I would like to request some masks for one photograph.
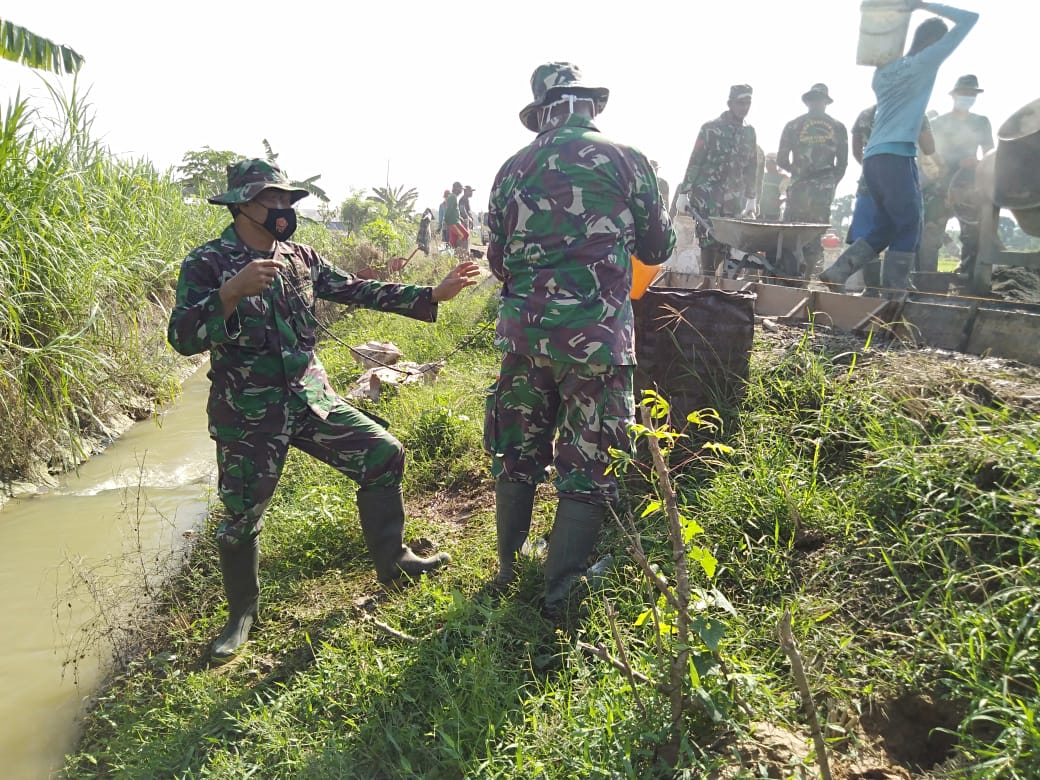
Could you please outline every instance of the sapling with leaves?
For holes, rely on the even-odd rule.
[[[668,576],[651,563],[643,547],[636,521],[629,515],[625,522],[614,516],[626,538],[630,552],[651,586],[651,602],[635,621],[635,625],[653,628],[658,661],[664,676],[655,686],[669,697],[673,738],[680,739],[684,714],[692,710],[706,712],[716,721],[723,716],[719,698],[711,695],[708,688],[709,679],[719,673],[726,680],[729,676],[719,648],[727,627],[718,615],[724,612],[736,617],[735,609],[721,592],[711,585],[719,563],[707,545],[695,543],[705,530],[680,501],[669,459],[679,445],[696,460],[708,462],[733,451],[726,445],[711,441],[699,444],[692,452],[687,446],[693,439],[686,429],[710,434],[719,430],[722,421],[715,410],[707,409],[690,413],[681,432],[670,423],[670,405],[658,392],[646,390],[640,404],[640,422],[630,428],[635,440],[645,442],[651,458],[651,464],[640,463],[633,455],[614,450],[612,469],[619,473],[631,467],[643,471],[654,492],[641,515],[641,520],[663,515],[667,523],[671,552],[672,573]],[[731,698],[737,697],[731,685]]]

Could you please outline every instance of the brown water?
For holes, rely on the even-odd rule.
[[[205,399],[208,386],[204,367],[186,382],[181,399],[157,418],[137,423],[102,454],[95,456],[51,490],[30,497],[14,499],[0,510],[0,591],[3,603],[0,654],[0,770],[5,778],[45,778],[62,766],[64,754],[73,748],[78,732],[77,719],[104,673],[104,661],[96,656],[79,662],[79,685],[73,682],[71,670],[61,670],[70,642],[77,641],[78,627],[94,608],[85,593],[74,598],[69,608],[69,584],[74,572],[68,561],[82,560],[78,567],[96,566],[134,546],[135,528],[139,525],[142,548],[170,548],[183,543],[182,533],[199,523],[213,486],[214,448],[206,433]]]

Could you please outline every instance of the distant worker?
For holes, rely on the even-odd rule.
[[[718,243],[708,232],[703,222],[714,216],[729,217],[754,216],[757,210],[756,180],[758,167],[756,132],[745,120],[751,105],[753,90],[748,84],[733,85],[729,91],[728,109],[721,116],[704,124],[699,131],[679,193],[689,196],[688,211],[699,217],[696,232],[701,249],[701,272],[712,276],[729,256],[729,247]]]
[[[790,177],[779,169],[777,163],[777,154],[772,152],[765,155],[765,170],[763,176],[762,191],[759,204],[759,215],[762,220],[770,222],[777,222],[781,221],[783,204],[789,187]]]
[[[458,201],[460,215],[462,224],[471,232],[474,227],[474,221],[470,198],[474,191],[473,187],[467,185],[463,187],[463,195]]]
[[[457,181],[453,183],[452,188],[445,201],[445,223],[447,234],[447,243],[454,251],[457,258],[469,258],[468,245],[469,230],[463,223],[461,211],[459,205],[459,197],[464,191],[463,185]]]
[[[444,245],[448,245],[448,230],[445,221],[446,209],[448,200],[451,194],[450,190],[444,190],[442,202],[439,204],[438,213],[438,230],[441,236],[441,240]]]
[[[910,279],[922,228],[922,198],[916,161],[917,142],[938,69],[962,41],[978,20],[978,14],[939,4],[911,0],[911,8],[922,8],[955,21],[952,30],[939,18],[929,18],[917,28],[907,55],[876,69],[871,83],[878,99],[874,128],[864,155],[864,176],[878,211],[870,233],[853,244],[820,277],[822,282],[838,285],[887,248],[882,283],[889,296],[903,298],[911,287]]]
[[[861,175],[858,181],[855,202],[851,222],[847,232],[846,243],[852,244],[870,234],[877,218],[877,207],[867,186],[865,177]],[[863,154],[872,132],[877,106],[872,105],[860,113],[852,126],[851,137],[851,145],[852,155],[859,164],[863,165]],[[864,296],[877,297],[880,293],[882,278],[880,257],[875,256],[862,267],[864,283]],[[918,140],[918,148],[923,156],[932,156],[935,152],[935,146],[927,116],[923,121]]]
[[[416,240],[418,248],[424,252],[427,257],[430,253],[432,236],[431,225],[433,214],[431,209],[426,208],[421,217]]]
[[[655,160],[651,160],[650,163],[654,171],[658,176],[657,181],[663,204],[669,204],[670,188],[669,183],[659,175],[659,163]]]
[[[932,124],[937,152],[944,164],[945,177],[941,178],[931,197],[926,197],[924,205],[925,223],[919,256],[922,271],[937,271],[938,256],[946,231],[946,224],[953,215],[949,199],[952,189],[973,191],[976,168],[981,157],[995,147],[990,119],[970,111],[981,91],[977,76],[968,74],[959,78],[950,94],[953,99],[953,110],[935,119]],[[959,218],[961,249],[961,262],[956,272],[969,274],[973,271],[978,252],[978,220]]]
[[[502,282],[495,344],[504,352],[499,373],[488,399],[484,438],[496,483],[496,519],[499,565],[498,586],[508,586],[516,579],[515,560],[529,533],[536,485],[545,480],[548,467],[553,465],[558,502],[545,563],[544,610],[550,619],[561,615],[574,582],[584,574],[608,508],[618,499],[618,482],[611,469],[612,451],[631,452],[628,427],[634,420],[634,319],[631,301],[632,254],[651,266],[665,262],[674,248],[675,237],[652,165],[639,150],[609,140],[598,131],[593,121],[607,104],[609,90],[584,84],[578,67],[565,61],[541,64],[530,78],[534,100],[520,112],[521,122],[538,137],[506,161],[498,173],[490,195],[488,259],[492,273]]]
[[[290,446],[306,452],[357,483],[356,504],[362,532],[378,576],[384,583],[433,571],[449,560],[446,552],[421,558],[402,542],[406,514],[401,489],[405,452],[380,420],[352,406],[332,389],[324,367],[315,353],[317,319],[313,310],[318,299],[395,313],[430,322],[436,320],[439,303],[453,298],[480,273],[474,262],[459,263],[436,287],[384,283],[357,278],[331,265],[311,247],[290,241],[298,222],[292,205],[309,193],[293,185],[277,164],[256,158],[228,166],[228,191],[208,199],[229,209],[234,220],[218,238],[193,250],[181,264],[167,340],[178,353],[190,356],[209,351],[211,385],[207,410],[210,436],[216,441],[217,492],[225,511],[215,534],[228,607],[228,621],[210,651],[217,660],[232,656],[246,640],[259,611],[259,537],[264,526],[264,513],[276,489]]]
[[[825,84],[817,83],[801,96],[802,102],[808,107],[808,112],[789,122],[782,132],[777,158],[778,167],[792,174],[783,221],[790,223],[815,223],[830,224],[832,203],[837,185],[845,175],[848,163],[848,133],[844,124],[827,114],[827,108],[833,101]],[[804,278],[817,275],[822,270],[823,250],[820,239],[816,238],[804,246],[806,268],[801,270]]]

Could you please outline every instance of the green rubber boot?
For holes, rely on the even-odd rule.
[[[882,283],[885,290],[885,296],[894,300],[905,300],[910,292],[916,291],[910,281],[910,275],[913,269],[916,258],[915,252],[902,252],[890,250],[886,252],[883,267]]]
[[[573,584],[587,569],[588,559],[595,546],[606,510],[605,506],[592,504],[566,498],[560,498],[553,527],[549,540],[545,569],[545,613],[551,617],[562,612]]]
[[[867,263],[863,268],[864,289],[862,293],[864,297],[877,298],[880,296],[881,279],[882,276],[880,259],[874,259]]]
[[[426,558],[417,556],[410,548],[403,544],[403,532],[405,519],[402,490],[398,486],[391,488],[370,488],[357,491],[356,498],[362,531],[380,582],[389,583],[402,576],[410,579],[435,570],[451,560],[450,555],[442,552]]]
[[[259,580],[258,576],[259,548],[258,538],[254,537],[240,548],[231,550],[219,549],[220,565],[229,612],[228,620],[221,633],[211,646],[211,657],[219,660],[226,659],[234,655],[247,640],[252,626],[258,617],[259,595]]]
[[[530,531],[536,486],[508,480],[500,477],[496,482],[496,520],[499,569],[495,584],[500,587],[506,587],[516,580],[516,559]]]
[[[865,239],[858,239],[842,253],[834,263],[819,275],[819,281],[832,286],[841,286],[854,273],[859,270],[876,257],[876,253],[871,245]]]

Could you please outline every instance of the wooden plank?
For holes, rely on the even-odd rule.
[[[873,299],[876,306],[870,311],[858,322],[851,329],[855,334],[869,330],[868,326],[875,326],[887,324],[882,312],[889,307],[889,302],[886,300]]]
[[[806,291],[801,289],[761,283],[756,286],[755,290],[757,297],[755,310],[757,314],[764,316],[778,317],[787,315],[806,298]]]
[[[1013,359],[1032,364],[1040,364],[1040,315],[980,308],[977,313],[974,326],[968,341],[966,352],[983,355],[988,354]]]
[[[856,330],[862,327],[865,319],[877,312],[879,302],[886,306],[888,301],[880,301],[876,298],[846,295],[839,293],[821,291],[817,293],[813,303],[814,314],[819,318],[822,314],[826,316],[826,323],[836,328],[847,330]]]
[[[808,312],[811,296],[803,296],[787,313],[780,315],[779,319],[786,320],[793,320],[801,312]]]
[[[971,310],[967,307],[908,301],[903,304],[901,319],[905,324],[905,336],[917,344],[942,349],[956,351],[963,350],[966,331],[970,324]]]

